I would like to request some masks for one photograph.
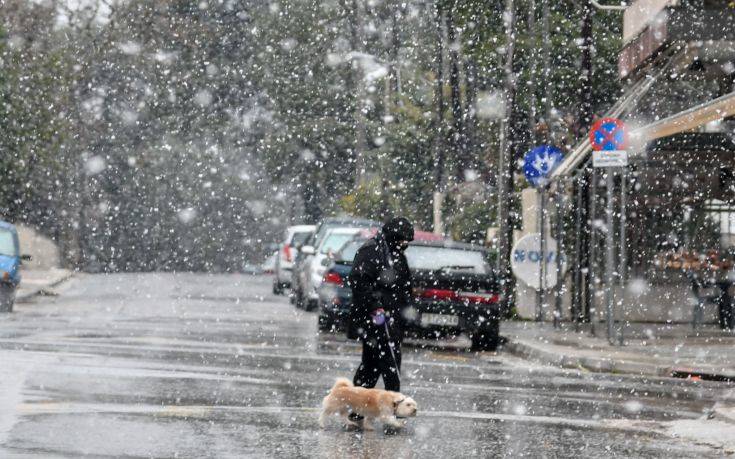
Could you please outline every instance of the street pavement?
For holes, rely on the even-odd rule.
[[[403,391],[417,399],[420,414],[396,435],[387,435],[380,429],[370,432],[345,431],[335,420],[324,431],[317,426],[318,406],[337,376],[352,376],[359,359],[359,347],[337,335],[316,333],[316,314],[295,309],[284,296],[272,296],[269,276],[152,273],[148,274],[78,275],[54,288],[53,293],[16,306],[16,312],[0,316],[0,457],[349,457],[572,457],[718,457],[735,452],[735,446],[728,443],[735,425],[708,418],[717,404],[733,398],[731,383],[603,373],[550,367],[529,362],[504,352],[472,354],[466,348],[467,340],[435,343],[413,343],[404,350]]]
[[[16,302],[23,302],[28,301],[36,295],[43,293],[69,278],[73,273],[69,270],[57,268],[51,269],[24,269],[21,271],[22,281],[16,293]]]

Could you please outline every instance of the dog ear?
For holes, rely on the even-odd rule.
[[[397,408],[398,405],[404,401],[405,401],[405,398],[401,397],[395,397],[393,403],[394,408]]]

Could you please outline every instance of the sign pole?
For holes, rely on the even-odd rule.
[[[620,248],[619,261],[620,265],[619,269],[620,283],[621,287],[624,287],[627,280],[627,251],[626,228],[626,224],[627,220],[626,216],[627,194],[627,170],[625,167],[621,169],[621,192],[620,215]],[[624,346],[624,332],[625,322],[624,305],[621,308],[621,316],[619,340],[619,345]]]
[[[613,168],[608,168],[606,175],[607,194],[606,211],[607,228],[606,229],[606,256],[605,269],[606,297],[606,311],[607,333],[608,340],[611,344],[615,344],[614,335],[614,313],[613,309],[614,295],[614,230],[613,193],[614,183]]]
[[[555,301],[554,324],[555,328],[559,328],[562,315],[562,297],[564,290],[564,278],[562,275],[562,257],[560,256],[565,250],[563,230],[563,181],[558,180],[555,196],[556,208],[556,234],[557,246],[555,267],[557,280],[555,292]]]
[[[626,225],[627,219],[626,215],[627,199],[627,169],[622,167],[621,174],[621,190],[620,194],[621,198],[620,209],[620,266],[619,273],[621,285],[624,285],[627,280],[627,252]]]
[[[614,194],[614,171],[620,167],[622,180],[621,193],[621,225],[620,274],[624,275],[625,251],[624,253],[625,237],[624,227],[625,223],[625,168],[628,163],[628,154],[626,150],[628,143],[628,137],[625,125],[620,119],[612,118],[603,118],[593,123],[589,136],[591,146],[593,150],[593,168],[606,168],[606,183],[607,187],[606,218],[607,223],[605,245],[605,279],[606,289],[605,293],[607,334],[608,341],[611,345],[615,344],[614,310],[615,266],[615,235],[613,198]],[[619,338],[622,345],[622,325]]]
[[[545,300],[544,296],[546,284],[547,265],[547,243],[545,223],[546,203],[546,195],[549,177],[552,172],[561,162],[564,154],[558,148],[548,145],[541,145],[530,150],[524,157],[523,171],[528,183],[538,190],[538,219],[537,226],[539,231],[538,274],[538,283],[536,295],[536,310],[535,319],[539,322],[543,320],[544,316]]]
[[[598,257],[597,253],[598,239],[598,231],[596,227],[598,196],[598,173],[596,167],[591,170],[590,203],[590,207],[588,223],[590,228],[590,237],[589,270],[587,274],[587,280],[589,287],[586,292],[587,297],[585,300],[589,306],[589,318],[591,325],[591,334],[596,337],[596,326],[595,324],[598,319],[597,308],[598,270]]]
[[[543,313],[544,301],[544,289],[546,269],[546,247],[545,224],[545,220],[544,216],[545,210],[545,186],[542,185],[539,189],[538,200],[539,198],[539,204],[538,225],[540,237],[540,258],[539,281],[539,289],[537,290],[536,305],[536,319],[539,323],[543,320],[544,312]]]

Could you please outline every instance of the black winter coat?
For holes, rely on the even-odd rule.
[[[372,319],[371,314],[381,307],[400,326],[403,320],[402,312],[409,304],[412,290],[410,273],[405,255],[401,252],[392,253],[382,235],[382,233],[367,241],[357,252],[347,284],[352,288],[352,302],[349,319],[348,336],[354,338],[363,335],[372,328]]]

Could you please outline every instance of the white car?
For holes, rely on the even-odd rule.
[[[339,227],[328,230],[317,246],[313,249],[313,253],[306,262],[307,264],[298,279],[300,283],[301,292],[304,292],[304,301],[307,310],[315,309],[319,298],[318,289],[321,285],[323,276],[335,253],[339,251],[346,243],[362,232],[365,228],[353,228]]]
[[[299,249],[309,238],[314,232],[316,228],[315,225],[295,225],[287,228],[282,242],[275,259],[275,263],[273,289],[273,294],[282,294],[285,288],[290,287],[292,275],[293,263]]]

